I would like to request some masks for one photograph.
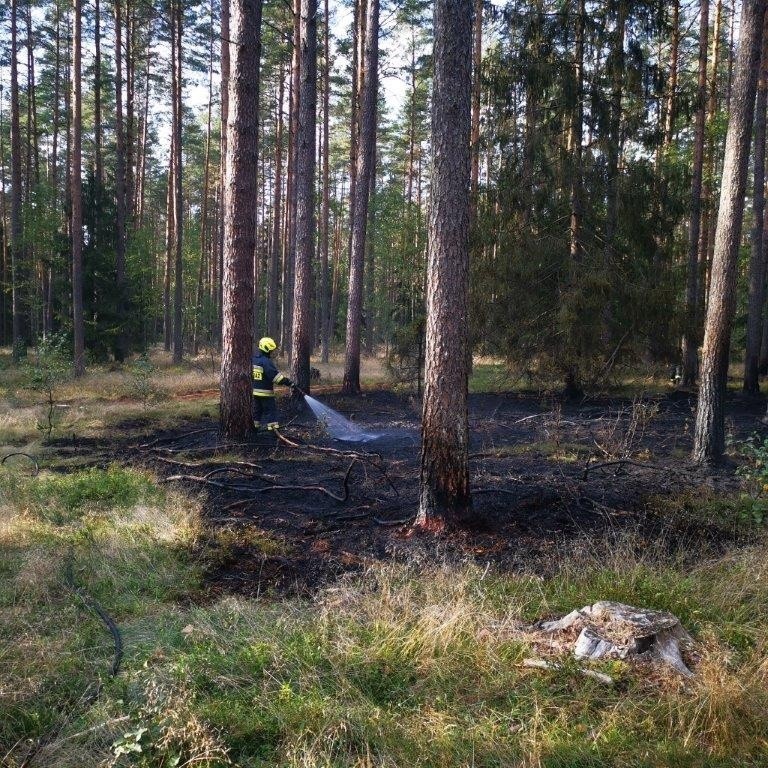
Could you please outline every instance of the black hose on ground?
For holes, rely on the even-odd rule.
[[[112,662],[110,666],[110,676],[115,677],[119,671],[124,653],[122,636],[118,625],[108,612],[103,608],[99,602],[82,587],[78,586],[74,577],[74,554],[70,551],[67,560],[65,570],[65,583],[83,602],[86,606],[100,618],[112,636],[114,645],[114,653]]]

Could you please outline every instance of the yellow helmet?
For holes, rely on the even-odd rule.
[[[259,341],[258,346],[259,350],[266,353],[270,353],[274,351],[277,347],[276,341],[270,337],[262,337]]]

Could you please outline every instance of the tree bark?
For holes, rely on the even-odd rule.
[[[379,0],[368,0],[365,41],[364,68],[365,75],[361,94],[360,123],[361,127],[357,163],[351,236],[351,251],[347,321],[345,366],[342,390],[343,394],[360,394],[360,362],[361,328],[363,301],[365,249],[371,176],[375,159],[376,125],[376,114],[378,87],[378,54]]]
[[[702,188],[705,136],[705,121],[707,93],[708,14],[709,8],[708,0],[701,0],[698,64],[697,108],[695,120],[688,251],[684,324],[682,342],[682,386],[692,387],[696,381],[698,365],[698,349],[697,314],[699,290],[699,241],[701,228]]]
[[[754,219],[751,237],[751,252],[749,270],[748,307],[743,389],[746,394],[755,395],[759,394],[759,362],[762,328],[762,316],[765,288],[765,257],[764,244],[766,131],[766,110],[768,106],[768,27],[768,15],[766,15],[763,30],[763,47],[758,80],[755,113],[753,191],[753,213]]]
[[[71,228],[72,274],[73,334],[73,373],[76,378],[85,374],[83,296],[83,222],[82,199],[82,64],[81,60],[82,42],[82,0],[73,0],[73,68],[71,104],[72,108],[72,145],[70,179],[71,189]]]
[[[697,408],[693,459],[697,464],[720,461],[725,448],[724,411],[732,321],[735,309],[736,283],[736,269],[741,234],[751,135],[754,115],[757,74],[761,55],[766,0],[745,0],[742,8],[741,35],[735,68],[725,152],[719,212],[716,233],[704,338],[699,399]]]
[[[434,79],[432,105],[432,133],[433,161],[428,250],[426,367],[422,425],[422,446],[419,509],[415,527],[433,530],[465,522],[471,513],[468,461],[467,351],[468,335],[470,176],[470,114],[471,90],[472,0],[436,0],[434,7]]]
[[[252,314],[253,304],[253,254],[255,249],[258,146],[258,110],[261,45],[261,0],[231,0],[230,54],[232,66],[229,82],[226,173],[223,205],[224,229],[223,317],[221,388],[221,431],[229,439],[243,439],[251,431],[251,359],[253,344]]]
[[[296,197],[296,251],[292,330],[291,377],[301,390],[310,391],[310,357],[312,342],[312,323],[311,310],[312,288],[312,262],[315,246],[315,178],[317,55],[316,45],[317,13],[317,0],[301,0],[300,38],[300,80],[299,115],[297,136]]]

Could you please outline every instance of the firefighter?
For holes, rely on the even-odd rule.
[[[277,349],[277,343],[270,337],[262,337],[258,344],[258,353],[253,356],[252,363],[252,387],[253,421],[257,431],[261,426],[272,432],[279,428],[277,409],[275,399],[274,384],[280,384],[294,389],[295,385],[290,378],[279,372],[271,357],[271,353]]]

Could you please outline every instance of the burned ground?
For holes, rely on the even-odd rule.
[[[373,431],[387,431],[391,437],[376,444],[341,444],[325,435],[307,408],[289,416],[282,430],[285,441],[256,436],[249,443],[233,444],[219,440],[214,413],[171,430],[147,434],[152,426],[140,419],[121,424],[121,444],[71,439],[57,442],[60,453],[93,456],[93,462],[126,461],[151,468],[166,482],[201,496],[211,539],[205,546],[209,563],[208,582],[212,592],[307,594],[342,573],[363,568],[372,560],[413,556],[475,558],[505,568],[548,572],[561,549],[577,539],[603,536],[628,529],[638,533],[638,547],[663,535],[669,546],[693,557],[725,547],[749,532],[724,516],[712,519],[684,514],[686,497],[696,499],[695,507],[738,492],[740,484],[733,465],[715,470],[694,470],[688,465],[695,403],[685,394],[627,399],[609,398],[566,405],[528,394],[477,394],[470,400],[471,464],[476,525],[439,540],[413,535],[409,525],[416,511],[419,467],[418,416],[414,400],[381,390],[356,398],[319,394],[321,400]],[[762,428],[763,404],[734,398],[729,406],[728,427],[733,440],[743,440]]]

